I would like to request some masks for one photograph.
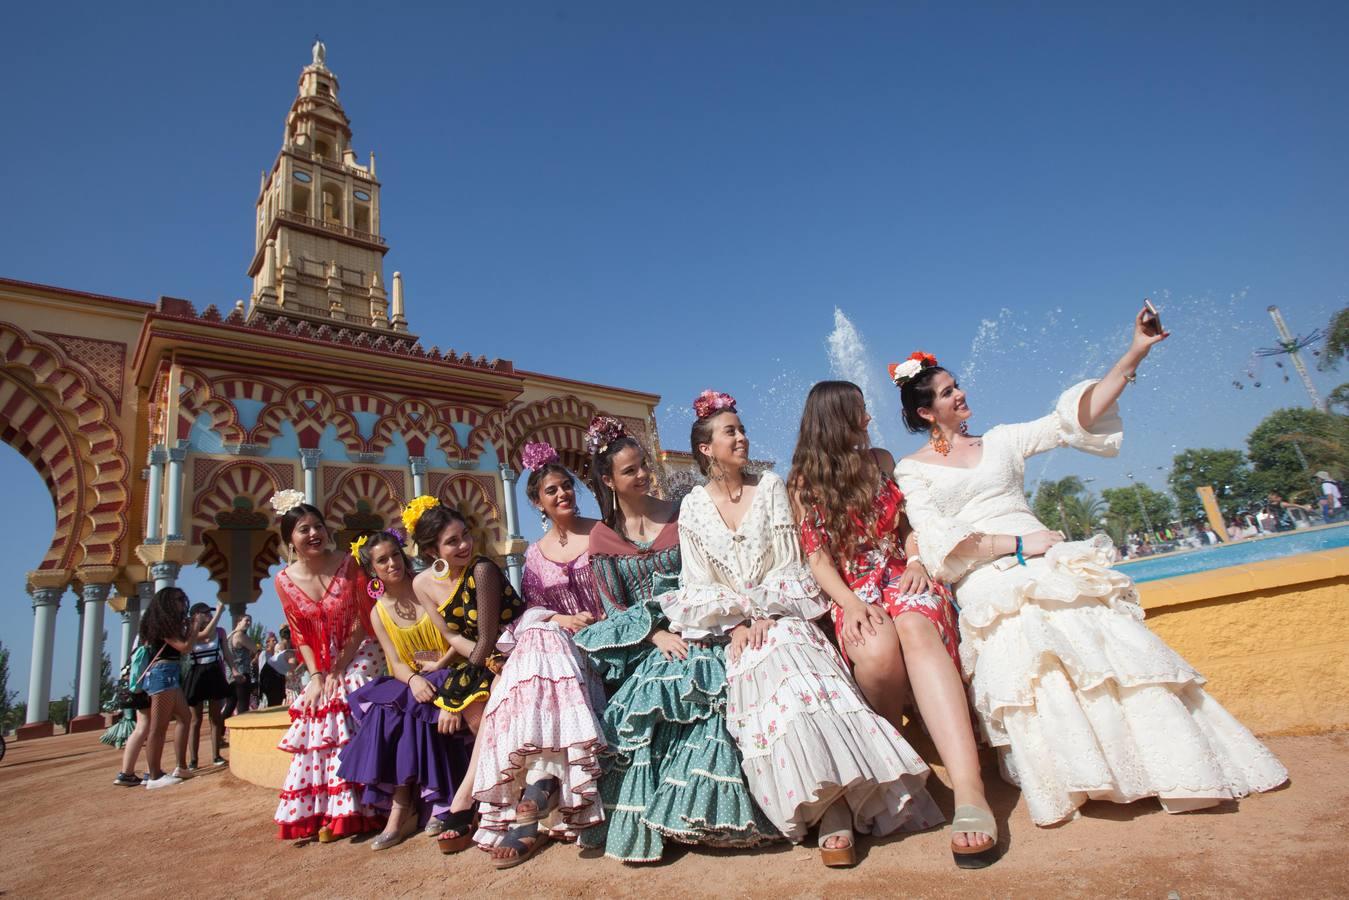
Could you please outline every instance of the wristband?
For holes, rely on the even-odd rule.
[[[1016,545],[1015,554],[1019,565],[1026,566],[1026,562],[1023,553],[1023,538],[1020,536],[1016,536]]]
[[[906,566],[909,565],[917,564],[926,568],[920,556],[916,554],[906,558]]]

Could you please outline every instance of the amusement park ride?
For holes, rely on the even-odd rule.
[[[1315,409],[1326,412],[1326,406],[1317,391],[1302,357],[1302,351],[1310,349],[1314,357],[1319,357],[1320,351],[1313,348],[1327,337],[1323,329],[1317,329],[1306,335],[1296,336],[1290,331],[1277,306],[1270,305],[1268,311],[1279,334],[1279,341],[1275,346],[1254,351],[1244,373],[1253,388],[1262,388],[1261,367],[1264,359],[1275,359],[1274,365],[1280,370],[1284,370],[1284,362],[1280,357],[1288,357],[1301,379]],[[1244,390],[1245,384],[1239,379],[1234,379],[1232,383],[1237,390]],[[1284,371],[1283,382],[1290,382],[1290,376]]]

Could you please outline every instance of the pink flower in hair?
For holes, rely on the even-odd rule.
[[[586,444],[588,452],[593,455],[603,452],[615,441],[627,435],[624,425],[617,419],[611,416],[597,415],[592,420],[587,431]]]
[[[521,454],[521,462],[525,469],[536,471],[549,464],[558,462],[559,454],[548,442],[531,442],[525,444]]]
[[[709,389],[701,393],[693,402],[693,407],[697,418],[703,419],[725,410],[736,411],[736,402],[734,397],[724,392],[717,392]]]

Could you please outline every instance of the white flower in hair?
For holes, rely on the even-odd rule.
[[[909,359],[892,367],[890,374],[893,382],[899,385],[914,377],[920,372],[923,367],[922,361],[915,359]]]
[[[282,516],[306,501],[305,494],[301,491],[293,489],[287,489],[275,493],[270,499],[270,504],[278,516]]]

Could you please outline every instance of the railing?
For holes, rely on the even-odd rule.
[[[341,236],[354,238],[378,244],[382,246],[386,245],[385,240],[378,234],[356,230],[340,224],[323,221],[307,215],[282,209],[278,211],[277,218],[283,220],[315,228]]]
[[[298,157],[308,158],[326,167],[348,173],[364,180],[374,182],[376,177],[366,169],[345,164],[344,162],[328,158],[292,143],[284,145],[284,150]]]

